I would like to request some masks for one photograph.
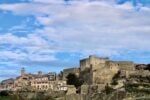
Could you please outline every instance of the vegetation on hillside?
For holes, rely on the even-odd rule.
[[[0,94],[0,100],[11,100],[10,95],[11,92],[9,91],[1,91]]]
[[[82,79],[79,77],[78,78],[75,74],[69,73],[71,74],[68,74],[67,78],[66,76],[67,80],[67,84],[69,85],[73,85],[77,88],[79,88],[83,83]]]
[[[113,76],[111,85],[118,85],[118,81],[120,78],[120,76],[121,72],[119,70],[118,73],[117,73]]]

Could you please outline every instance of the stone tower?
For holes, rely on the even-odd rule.
[[[92,55],[90,56],[88,57],[90,58],[87,58],[80,60],[80,67],[81,71],[85,70],[87,68],[91,68],[92,66],[92,70],[98,69],[104,67],[107,60],[108,62],[109,60],[110,59],[106,57],[106,58],[97,57]]]
[[[25,69],[24,66],[21,70],[21,76],[25,74]]]

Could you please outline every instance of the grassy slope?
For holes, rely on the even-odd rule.
[[[1,97],[0,95],[0,100],[12,100],[8,97]]]

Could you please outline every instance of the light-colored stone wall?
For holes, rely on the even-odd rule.
[[[125,61],[117,61],[116,64],[117,62],[120,70],[133,71],[135,70],[135,64],[133,62]]]
[[[101,58],[94,56],[88,56],[90,57],[82,60],[80,60],[80,67],[81,71],[86,70],[84,69],[92,67],[94,69],[99,69],[97,68],[102,67],[106,64],[104,63],[110,59],[106,58]]]
[[[14,84],[14,90],[19,90],[29,85],[30,85],[30,81],[29,80],[30,76],[25,74],[26,75],[19,76],[19,77],[15,79]]]
[[[44,76],[46,77],[39,76],[37,77],[32,80],[31,81],[31,86],[34,90],[39,91],[47,91],[49,88],[49,84],[48,77]]]
[[[89,82],[91,82],[91,84],[110,84],[114,75],[118,73],[118,71],[120,71],[122,76],[128,77],[132,71],[135,71],[135,64],[133,62],[127,61],[112,61],[107,58],[101,58],[94,56],[88,56],[90,57],[82,60],[80,60],[80,67],[81,71],[86,70],[87,68],[91,69],[90,73],[92,74],[85,74],[90,76],[88,76]]]
[[[53,87],[53,91],[67,91],[68,87],[67,86],[67,82],[62,80],[56,80],[58,81],[54,81]]]
[[[32,81],[31,84],[31,88],[32,86],[34,90],[39,91],[47,91],[49,88],[49,82],[47,81]]]
[[[146,76],[150,77],[150,71],[146,70],[135,70],[137,71],[133,71],[129,73],[131,77],[132,76],[141,76],[146,77]]]
[[[82,85],[81,88],[81,94],[85,94],[85,95],[89,93],[89,85]]]
[[[64,69],[63,72],[63,80],[66,80],[66,76],[67,77],[69,73],[76,74],[74,75],[79,76],[79,68],[67,68],[69,69]]]
[[[76,89],[74,85],[67,85],[68,88],[67,91],[66,95],[75,94],[76,94]]]
[[[90,68],[90,63],[89,59],[83,59],[81,60],[80,61],[80,70],[82,71],[86,69],[86,68]]]
[[[99,67],[99,69],[94,70],[92,75],[93,83],[94,84],[110,84],[114,75],[117,73],[118,73],[119,69],[118,66],[119,65],[114,62],[110,61],[106,61],[105,66],[101,67]]]

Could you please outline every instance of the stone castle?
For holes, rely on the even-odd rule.
[[[67,85],[67,80],[66,78],[70,72],[76,75],[77,77],[82,76],[84,80],[84,82],[82,86],[81,87],[81,93],[86,94],[86,89],[87,91],[88,86],[98,86],[98,88],[100,91],[104,89],[106,85],[110,85],[114,76],[119,72],[120,72],[120,76],[126,78],[130,77],[132,75],[140,75],[138,74],[145,75],[150,76],[150,75],[149,71],[142,70],[138,70],[134,67],[137,65],[133,62],[129,61],[113,61],[108,58],[102,58],[94,56],[89,56],[88,58],[80,60],[80,67],[75,68],[71,68],[65,69],[59,74],[58,75],[54,72],[47,73],[45,74],[40,71],[36,74],[31,74],[26,73],[24,67],[21,71],[21,75],[15,79],[10,79],[2,81],[0,87],[1,90],[11,90],[15,91],[23,89],[29,87],[30,91],[46,91],[50,90],[55,91],[66,91],[68,95],[69,94],[72,93],[76,93],[75,89],[73,86]],[[123,80],[122,83],[123,85]]]
[[[135,64],[133,62],[127,61],[112,61],[108,59],[110,58],[101,58],[94,56],[88,56],[90,57],[82,60],[80,60],[80,70],[83,71],[87,69],[90,69],[90,73],[88,77],[90,83],[87,84],[110,84],[111,81],[113,76],[120,71],[122,75],[123,76],[128,77],[130,73],[134,72],[135,70]]]

